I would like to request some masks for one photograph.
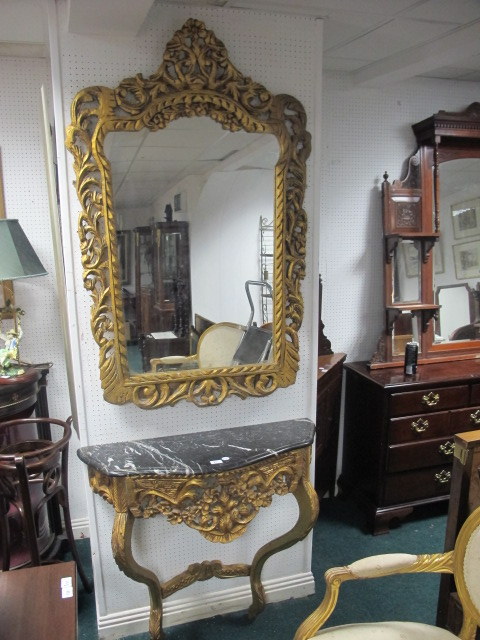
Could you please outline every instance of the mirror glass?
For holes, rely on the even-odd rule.
[[[475,339],[479,337],[478,289],[480,285],[480,158],[462,158],[441,163],[439,167],[440,239],[434,248],[434,275],[436,299],[440,307],[435,328],[435,343]]]
[[[420,288],[420,271],[421,247],[418,241],[405,238],[400,238],[394,250],[393,261],[393,281],[392,285],[393,298],[392,302],[397,303],[416,302],[420,300],[421,289]]]
[[[413,324],[413,317],[411,311],[402,311],[395,319],[392,331],[393,355],[400,356],[405,354],[405,346],[407,342],[411,342],[413,339],[413,333],[414,329]]]
[[[271,298],[272,290],[258,284],[250,286],[251,306],[244,286],[247,281],[273,281],[273,275],[265,266],[261,229],[263,219],[273,220],[275,179],[274,171],[279,155],[279,143],[273,134],[227,131],[209,117],[178,118],[160,131],[118,131],[107,133],[105,140],[105,154],[111,165],[113,207],[116,213],[118,254],[121,272],[123,309],[127,330],[128,365],[131,373],[231,365],[231,350],[240,339],[253,311],[252,326],[271,334],[272,305],[264,305],[265,298]],[[200,339],[204,350],[209,341],[200,338],[211,325],[226,322],[231,347],[212,364],[196,356]],[[223,333],[210,340],[215,350],[224,339]],[[253,358],[242,363],[253,363],[259,361]]]

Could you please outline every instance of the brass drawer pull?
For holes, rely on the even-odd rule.
[[[429,427],[429,423],[428,419],[424,419],[420,418],[417,420],[412,422],[411,425],[411,429],[417,433],[421,433],[426,431]]]
[[[451,472],[444,469],[438,473],[435,474],[435,481],[442,485],[449,483],[451,479]]]
[[[422,396],[422,404],[427,405],[425,406],[431,407],[435,406],[439,403],[440,399],[440,397],[438,393],[431,392]]]
[[[474,413],[470,414],[470,420],[472,425],[476,426],[480,425],[480,409],[477,409]]]
[[[447,441],[447,442],[439,446],[439,453],[440,453],[446,456],[450,456],[453,455],[454,451],[454,442],[452,441]]]

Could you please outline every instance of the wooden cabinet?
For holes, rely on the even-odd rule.
[[[447,363],[433,363],[419,367],[415,376],[405,376],[402,368],[369,370],[366,362],[349,363],[345,364],[346,376],[343,464],[339,484],[342,491],[352,493],[366,508],[373,533],[386,533],[393,519],[402,518],[410,514],[415,506],[433,502],[448,500],[453,456],[453,434],[478,429],[480,425],[480,367],[477,361],[467,360]]]
[[[136,336],[138,337],[155,329],[151,325],[151,312],[153,296],[153,249],[152,230],[150,226],[137,227],[133,230],[134,238],[135,285],[136,325]]]
[[[154,303],[153,310],[156,321],[157,331],[173,331],[177,337],[183,338],[189,334],[191,322],[191,295],[189,245],[189,222],[174,222],[156,222],[154,229],[155,236],[154,247],[153,276],[154,288]]]
[[[315,442],[315,488],[320,498],[327,492],[333,497],[335,491],[336,469],[338,446],[342,380],[343,372],[343,364],[346,358],[346,354],[342,353],[331,354],[318,356],[317,383],[316,435]]]

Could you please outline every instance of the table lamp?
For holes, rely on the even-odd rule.
[[[0,219],[0,282],[43,275],[47,273],[22,229],[17,219]],[[25,372],[19,366],[19,342],[23,333],[21,327],[20,318],[25,312],[12,304],[13,290],[11,296],[3,301],[4,305],[0,310],[0,377],[11,377]],[[4,333],[2,324],[5,318],[13,318],[13,328]]]

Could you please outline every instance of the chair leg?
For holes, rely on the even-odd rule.
[[[71,552],[77,565],[77,569],[85,590],[86,592],[91,593],[93,590],[93,584],[88,578],[85,572],[77,549],[72,527],[68,500],[64,493],[63,497],[62,506],[64,517],[64,525]]]
[[[37,534],[32,507],[27,470],[26,472],[25,461],[22,456],[15,457],[15,464],[18,476],[20,494],[23,507],[23,518],[27,540],[31,556],[31,562],[33,566],[37,566],[41,565],[40,556],[37,539]]]
[[[10,534],[8,518],[8,500],[2,496],[0,499],[0,551],[2,555],[2,571],[9,571],[10,567]]]

